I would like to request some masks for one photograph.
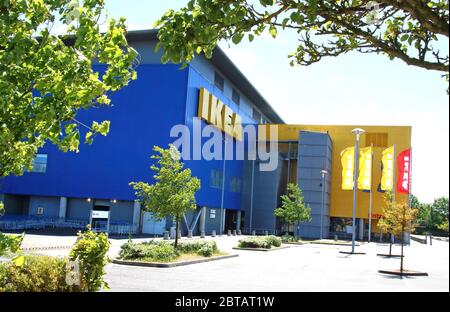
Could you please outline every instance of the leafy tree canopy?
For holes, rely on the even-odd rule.
[[[143,207],[144,210],[149,211],[158,219],[163,219],[169,215],[174,216],[176,223],[177,232],[178,234],[179,222],[184,213],[189,210],[196,210],[196,205],[195,194],[200,188],[200,181],[197,177],[192,177],[190,168],[184,169],[184,165],[181,161],[181,157],[180,153],[175,146],[170,145],[168,149],[164,149],[156,146],[153,149],[156,154],[151,156],[157,162],[151,166],[156,183],[150,185],[144,182],[134,182],[130,183]],[[177,247],[177,241],[178,235],[176,235],[175,247]]]
[[[448,198],[444,197],[440,197],[442,198],[435,199],[433,203],[431,204],[420,203],[418,207],[419,208],[418,217],[418,223],[423,227],[428,230],[439,229],[445,228],[445,222],[448,222],[449,214],[449,205]]]
[[[274,213],[276,217],[280,218],[291,224],[299,222],[307,222],[311,221],[311,210],[306,204],[303,197],[302,192],[298,185],[290,183],[288,186],[287,194],[281,196],[282,202],[282,207],[275,209]]]
[[[320,61],[326,57],[335,57],[354,50],[363,53],[375,53],[387,55],[391,59],[399,59],[407,64],[444,73],[448,80],[449,64],[449,56],[439,51],[438,40],[444,39],[448,45],[449,29],[449,7],[448,0],[382,0],[375,1],[359,0],[224,0],[191,0],[186,7],[177,12],[170,10],[157,22],[156,26],[162,26],[159,32],[160,46],[164,48],[163,62],[171,61],[175,63],[190,62],[196,54],[204,53],[207,57],[211,57],[214,48],[221,39],[231,40],[237,45],[247,36],[249,42],[266,31],[275,38],[280,30],[290,29],[297,32],[299,44],[297,50],[290,55],[291,65],[310,65]]]
[[[109,121],[93,122],[90,126],[81,124],[76,118],[78,110],[110,105],[109,93],[121,89],[137,76],[132,66],[138,53],[128,45],[125,36],[126,28],[124,19],[108,19],[106,32],[101,33],[99,26],[105,4],[103,0],[0,0],[0,177],[12,174],[21,175],[26,167],[30,168],[37,151],[48,140],[64,151],[78,151],[80,140],[80,125],[88,129],[85,139],[86,143],[91,143],[96,134],[107,135],[109,128]],[[69,35],[60,37],[52,32],[52,27],[56,24],[67,25]],[[93,70],[92,65],[95,60],[106,65],[106,70],[103,74]]]

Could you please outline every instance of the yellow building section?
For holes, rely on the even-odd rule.
[[[373,179],[372,178],[373,201],[372,215],[373,219],[377,219],[383,214],[384,200],[384,193],[378,192],[378,188],[381,180],[381,159],[382,151],[391,146],[396,145],[396,155],[411,147],[411,138],[412,128],[409,126],[366,126],[360,125],[356,126],[330,125],[278,125],[278,141],[298,141],[300,131],[307,131],[327,133],[329,134],[333,143],[331,206],[330,210],[331,217],[343,217],[348,218],[352,217],[353,203],[353,191],[345,191],[341,189],[342,183],[342,167],[340,154],[344,149],[355,145],[355,136],[351,131],[356,128],[361,128],[365,130],[365,134],[361,135],[360,147],[367,147],[373,144],[374,148]],[[369,193],[358,190],[357,195],[357,218],[369,219]],[[269,128],[262,124],[259,128],[259,141],[264,141],[264,133],[266,133],[266,138],[270,138],[270,132]],[[402,202],[407,202],[409,196],[402,194],[397,194],[397,201]]]

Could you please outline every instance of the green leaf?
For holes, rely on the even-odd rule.
[[[235,44],[239,44],[242,40],[244,35],[241,33],[236,33],[232,38],[232,42]]]
[[[273,38],[276,38],[277,34],[277,29],[276,27],[272,25],[269,29],[269,33],[271,34]]]
[[[11,261],[15,266],[20,267],[24,265],[25,263],[25,257],[23,255],[19,255],[21,256],[18,256],[12,259]]]

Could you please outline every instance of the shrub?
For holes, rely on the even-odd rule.
[[[296,236],[285,235],[281,237],[282,242],[285,243],[295,243],[300,241],[301,240],[300,238]]]
[[[145,260],[154,261],[167,262],[175,259],[178,255],[174,248],[172,244],[164,242],[156,242],[152,241],[146,243],[136,244],[129,242],[121,246],[121,250],[119,254],[119,258],[126,260],[147,259]]]
[[[99,291],[102,287],[109,288],[103,277],[106,274],[104,268],[109,261],[107,257],[107,253],[110,245],[107,235],[103,233],[95,233],[88,227],[87,232],[78,232],[78,238],[74,246],[70,252],[69,257],[70,261],[79,261],[81,284],[82,289],[88,291]]]
[[[143,244],[136,244],[128,242],[128,243],[123,244],[119,253],[119,258],[124,259],[131,260],[140,258],[144,258],[146,256],[147,246]]]
[[[104,268],[108,261],[106,254],[109,248],[109,243],[105,234],[96,234],[89,229],[84,233],[79,233],[79,238],[70,252],[70,260],[79,262],[79,283],[68,283],[70,275],[68,259],[64,259],[44,256],[28,255],[23,257],[23,263],[18,264],[13,261],[3,264],[0,263],[0,292],[61,292],[96,291],[100,290],[102,286],[108,287],[103,279],[105,273]]]
[[[151,241],[137,244],[129,242],[121,246],[121,250],[119,254],[119,259],[130,260],[144,259],[148,261],[169,262],[174,260],[181,254],[196,254],[205,257],[209,257],[218,251],[216,242],[212,241],[199,241],[183,242],[179,243],[177,249],[174,248],[174,243],[171,243],[163,241]]]
[[[168,262],[172,261],[178,257],[178,254],[174,247],[170,244],[163,242],[159,244],[155,244],[147,245],[147,254],[145,258],[148,258],[154,261],[163,262]]]
[[[185,242],[179,243],[178,248],[178,249],[181,253],[188,254],[197,254],[205,257],[209,257],[211,256],[218,251],[217,245],[215,241],[193,241],[189,242]]]
[[[62,292],[79,291],[81,290],[77,285],[71,286],[67,285],[66,280],[66,270],[67,260],[65,259],[43,256],[26,256],[23,265],[19,266],[11,262],[7,264],[0,264],[0,292]]]
[[[276,247],[280,247],[282,242],[280,238],[273,236],[266,236],[264,237],[252,237],[243,239],[239,241],[239,245],[238,246],[242,248],[258,248],[269,249],[273,246]]]
[[[270,236],[266,237],[266,239],[268,243],[270,246],[279,247],[281,246],[282,242],[281,238],[274,236]]]

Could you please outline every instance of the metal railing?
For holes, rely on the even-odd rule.
[[[274,229],[267,229],[249,228],[243,228],[242,230],[242,234],[247,235],[278,235],[282,233],[282,231]]]
[[[5,231],[30,230],[38,230],[55,228],[74,229],[84,229],[89,222],[88,220],[66,220],[58,218],[42,218],[34,216],[4,216],[0,221],[0,230]]]

